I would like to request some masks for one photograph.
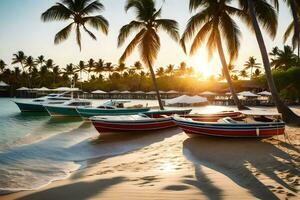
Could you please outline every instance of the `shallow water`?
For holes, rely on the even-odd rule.
[[[17,106],[9,99],[0,99],[0,194],[23,190],[37,189],[55,180],[66,178],[74,171],[85,165],[87,161],[91,159],[120,154],[140,148],[164,139],[165,135],[161,134],[142,134],[130,135],[120,138],[107,140],[99,137],[98,133],[90,123],[82,121],[77,118],[64,118],[52,119],[47,115],[28,115],[21,114]],[[234,110],[234,107],[211,106],[193,108],[193,112],[200,113],[207,113],[225,110]],[[134,101],[130,104],[141,104],[151,106],[157,106],[156,101],[148,101],[141,100]],[[103,100],[93,100],[94,105],[98,105],[104,102]],[[270,111],[270,108],[265,109]]]

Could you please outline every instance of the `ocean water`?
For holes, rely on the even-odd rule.
[[[11,98],[0,99],[0,194],[3,194],[17,191],[37,189],[46,185],[55,180],[66,178],[73,172],[81,168],[85,167],[89,160],[94,159],[99,159],[128,152],[151,144],[156,142],[163,141],[164,137],[160,134],[151,134],[127,135],[121,138],[109,139],[105,139],[101,138],[90,122],[83,121],[77,118],[60,118],[54,119],[47,115],[34,115],[22,114]],[[215,112],[225,110],[234,110],[234,107],[211,106],[193,108],[193,112],[200,113],[204,113]],[[157,101],[132,101],[132,104],[141,104],[151,106],[157,106]],[[93,101],[94,105],[99,105],[105,101]]]

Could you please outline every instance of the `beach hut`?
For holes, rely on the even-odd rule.
[[[146,95],[146,99],[156,99],[157,97],[156,96],[156,92],[154,91],[149,91],[151,92],[147,92]]]
[[[171,91],[167,91],[165,94],[167,99],[168,97],[168,99],[178,97],[179,93],[180,92],[173,90],[169,90]]]
[[[110,98],[115,99],[119,98],[120,96],[120,91],[116,90],[111,91],[109,92]]]
[[[208,101],[207,98],[199,96],[198,95],[194,96],[183,95],[172,99],[166,100],[165,99],[165,103],[166,105],[177,106],[189,106],[202,105],[206,105]]]
[[[260,101],[260,105],[271,105],[273,104],[272,99],[272,94],[268,91],[262,91],[264,92],[260,92],[257,94],[261,96],[257,98],[259,99],[258,100]]]
[[[259,96],[249,91],[244,91],[239,93],[238,92],[238,96],[240,96],[248,98],[254,97],[258,97]]]
[[[259,92],[258,95],[265,96],[272,96],[271,92],[265,91],[261,92]]]
[[[216,93],[208,91],[206,91],[199,94],[202,96],[208,97],[215,96],[218,94]]]
[[[131,94],[132,98],[137,99],[144,99],[145,97],[145,92],[141,91],[134,91],[136,92],[131,92]]]
[[[60,88],[53,89],[53,91],[62,92],[73,92],[80,91],[79,88],[75,88],[63,87],[58,87]]]
[[[107,92],[100,90],[96,90],[91,92],[92,96],[92,98],[96,98],[103,99],[110,97],[109,96]]]
[[[0,81],[0,87],[9,87],[10,85],[2,81]]]
[[[26,87],[22,87],[15,90],[20,91],[26,91],[30,90],[30,89]]]
[[[9,89],[10,85],[5,83],[6,82],[0,81],[0,97],[6,97],[10,95],[9,93]]]
[[[127,91],[123,91],[119,93],[122,94],[119,96],[123,99],[131,99],[131,92],[126,90]]]

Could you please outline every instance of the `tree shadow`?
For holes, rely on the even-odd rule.
[[[90,182],[79,182],[66,185],[64,185],[52,188],[42,191],[27,195],[23,197],[18,198],[18,200],[37,200],[44,199],[42,200],[63,199],[87,199],[99,194],[103,192],[109,188],[113,186],[121,183],[127,180],[126,179],[125,177],[113,177],[115,178],[101,179]]]
[[[264,140],[250,139],[229,139],[210,137],[199,137],[197,138],[189,138],[184,141],[183,146],[183,152],[185,156],[195,164],[195,170],[196,176],[200,173],[201,175],[201,165],[208,167],[224,174],[227,176],[240,186],[247,189],[256,197],[262,199],[279,199],[274,193],[285,193],[283,189],[288,190],[286,196],[293,196],[293,193],[296,193],[299,180],[300,173],[295,164],[299,161],[280,149]],[[281,186],[275,187],[270,185],[266,185],[258,179],[260,175],[266,176]],[[203,181],[197,178],[198,182]],[[203,187],[198,188],[203,190]]]

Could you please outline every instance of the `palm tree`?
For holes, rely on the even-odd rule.
[[[253,78],[258,78],[260,76],[261,72],[259,69],[257,69],[254,71]]]
[[[298,45],[298,62],[300,58],[300,5],[299,0],[283,0],[286,2],[290,9],[293,17],[293,21],[292,22],[289,26],[285,34],[284,35],[284,40],[285,42],[293,30],[293,33],[294,31],[292,41],[294,50]]]
[[[176,41],[179,41],[178,25],[176,21],[169,19],[160,19],[161,9],[156,10],[154,0],[127,0],[126,2],[125,9],[126,13],[131,8],[136,11],[136,19],[121,28],[118,38],[118,47],[122,46],[128,37],[130,33],[134,31],[138,31],[133,40],[128,45],[120,59],[120,63],[124,62],[126,58],[130,56],[134,49],[138,46],[141,58],[144,63],[150,70],[152,80],[157,96],[160,109],[164,110],[160,95],[154,72],[153,66],[160,48],[160,39],[158,33],[159,30],[162,30],[169,34],[170,37]]]
[[[36,62],[35,60],[36,64],[39,64],[40,65],[40,69],[45,62],[45,59],[43,55],[39,55],[41,56],[37,57]]]
[[[165,72],[164,68],[163,67],[159,67],[156,72],[156,75],[159,77],[163,76]]]
[[[101,77],[101,74],[104,70],[105,72],[105,67],[104,60],[100,59],[99,59],[97,63],[95,65],[94,71],[97,75],[98,73],[98,77]]]
[[[36,65],[36,64],[32,56],[28,56],[25,61],[25,66],[23,67],[28,68],[28,71],[29,73],[33,71],[32,70]]]
[[[17,64],[18,62],[21,66],[23,71],[25,72],[25,68],[24,67],[26,59],[26,56],[23,51],[19,51],[15,54],[13,54],[12,63],[13,64]]]
[[[264,0],[257,0],[254,2],[251,0],[239,0],[240,7],[248,13],[248,17],[240,16],[245,20],[252,30],[254,30],[258,44],[260,50],[266,77],[270,91],[272,94],[272,98],[277,108],[279,113],[281,113],[285,122],[300,125],[300,117],[298,116],[282,102],[280,98],[272,76],[271,67],[268,54],[262,33],[260,28],[260,24],[265,28],[268,33],[274,38],[276,34],[277,26],[277,16],[275,11],[273,7]],[[249,18],[252,21],[249,24]],[[276,3],[277,1],[273,1]]]
[[[123,73],[127,68],[125,64],[124,63],[120,63],[117,67],[117,71],[121,73],[122,75]]]
[[[80,73],[80,80],[82,83],[82,75],[86,70],[86,66],[84,62],[85,61],[80,60],[82,61],[79,61],[79,63],[76,67],[76,71]]]
[[[48,70],[53,68],[55,65],[53,60],[52,59],[48,59],[45,63],[45,65]]]
[[[108,72],[109,76],[111,75],[111,74],[114,70],[114,66],[111,62],[107,62],[105,65],[105,71]]]
[[[239,76],[245,79],[248,78],[248,74],[246,70],[241,70],[239,74]]]
[[[53,75],[53,79],[54,83],[55,84],[60,74],[60,70],[59,66],[54,66],[56,67],[53,67],[52,71]]]
[[[198,11],[195,15],[191,17],[189,21],[182,37],[181,42],[183,49],[186,52],[185,42],[193,37],[194,37],[191,47],[190,52],[191,55],[195,54],[198,49],[207,37],[207,43],[208,55],[210,59],[216,48],[218,51],[219,55],[222,65],[223,71],[231,92],[234,101],[238,109],[246,109],[246,107],[242,105],[238,98],[234,89],[223,48],[222,40],[221,37],[223,37],[224,44],[226,44],[228,53],[230,54],[230,61],[233,61],[238,56],[238,52],[240,45],[240,31],[232,16],[237,15],[235,16],[245,15],[245,13],[241,10],[228,5],[232,0],[190,0],[190,11]]]
[[[174,65],[171,64],[167,66],[166,73],[171,76],[174,74]]]
[[[256,62],[256,58],[252,56],[250,57],[249,58],[247,62],[246,60],[246,63],[244,65],[245,68],[243,69],[246,70],[250,69],[250,79],[252,79],[253,73],[253,68],[255,69],[259,69],[261,66],[261,64]]]
[[[44,12],[41,16],[42,21],[46,22],[53,21],[67,21],[71,20],[71,23],[56,34],[54,41],[55,45],[60,43],[68,38],[73,28],[75,28],[76,32],[76,40],[81,52],[81,29],[83,29],[92,39],[96,40],[96,36],[85,26],[89,25],[95,29],[100,31],[107,35],[108,29],[109,24],[107,20],[101,15],[90,16],[90,13],[103,11],[104,7],[98,0],[93,1],[89,0],[61,0],[61,3],[57,3],[53,6]]]
[[[282,50],[278,50],[271,60],[271,66],[275,68],[277,70],[281,70],[285,71],[292,67],[297,66],[298,63],[299,65],[297,55],[294,54],[291,46],[284,46],[284,49]]]
[[[88,81],[90,78],[90,73],[93,72],[94,69],[96,64],[94,60],[91,58],[91,60],[90,58],[86,67],[88,68],[86,70],[88,74]]]
[[[7,65],[1,58],[0,61],[0,69],[1,73],[3,73],[5,68]]]
[[[137,61],[133,64],[135,65],[133,66],[136,71],[141,71],[143,68],[142,63],[139,61]]]

